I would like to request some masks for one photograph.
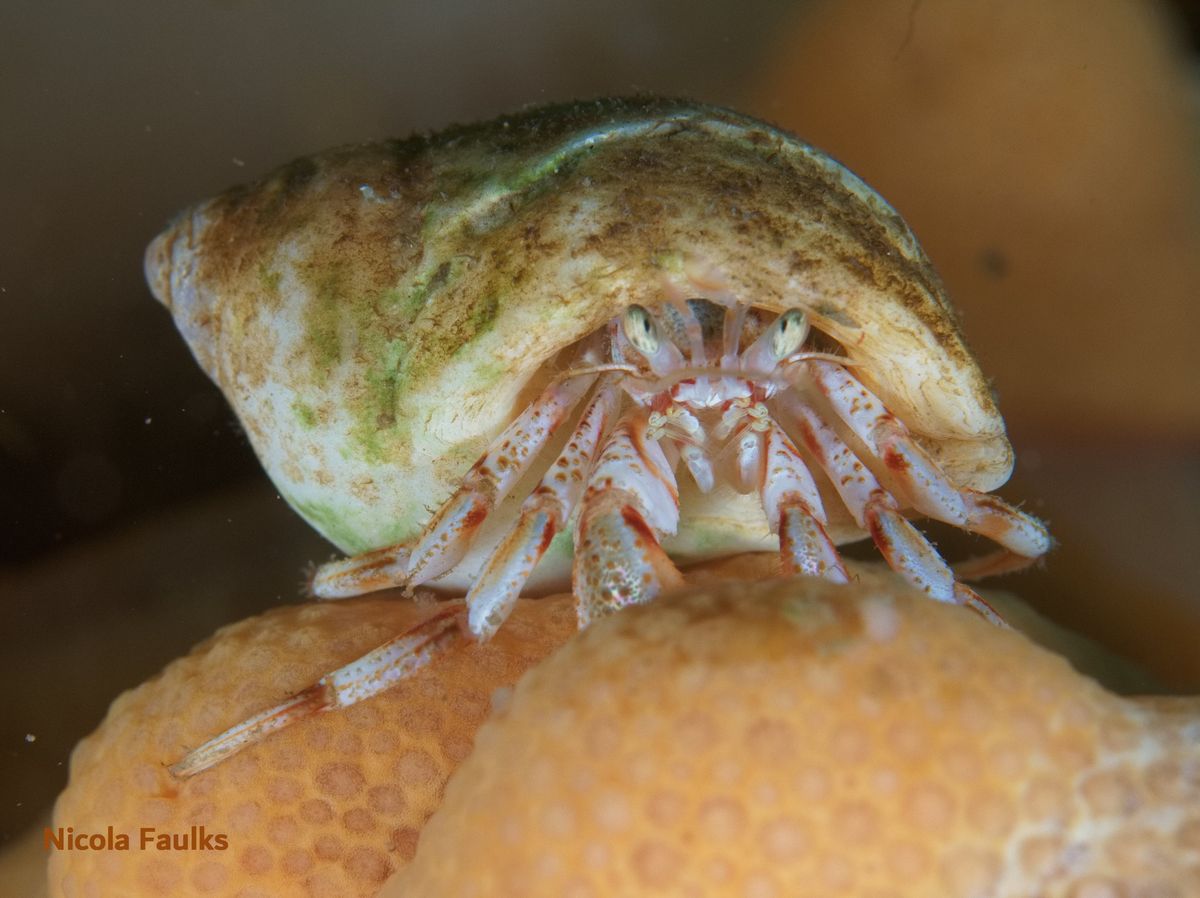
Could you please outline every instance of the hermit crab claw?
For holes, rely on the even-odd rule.
[[[360,700],[462,641],[486,640],[502,625],[517,596],[574,584],[580,625],[677,585],[679,564],[746,551],[777,551],[781,574],[851,579],[837,546],[869,536],[894,571],[936,600],[963,605],[1000,622],[962,577],[1014,569],[1042,556],[1052,543],[1042,523],[990,493],[1009,477],[1013,455],[987,383],[964,343],[940,283],[908,227],[876,193],[830,158],[785,133],[730,111],[678,101],[639,98],[553,106],[441,134],[320,154],[188,211],[147,250],[147,276],[156,294],[172,311],[199,361],[229,396],[280,494],[351,557],[320,567],[310,585],[318,598],[342,598],[396,585],[466,595],[461,614],[428,622],[189,755],[175,770],[191,774],[291,719]],[[955,572],[910,520],[923,515],[995,541],[1000,550]]]

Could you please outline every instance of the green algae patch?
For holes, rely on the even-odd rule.
[[[329,504],[315,501],[301,501],[289,496],[285,496],[291,506],[315,528],[327,538],[347,552],[352,554],[378,547],[367,543],[352,523],[352,516]]]
[[[348,435],[367,460],[374,462],[395,461],[396,427],[398,393],[412,345],[408,333],[415,317],[424,306],[430,286],[424,283],[408,289],[401,286],[355,294],[345,280],[341,265],[324,271],[313,283],[312,297],[304,313],[303,326],[315,387],[325,387],[335,367],[346,362],[356,363],[352,387],[344,398],[355,424]],[[448,274],[438,268],[430,284],[440,286]]]
[[[318,416],[316,410],[311,406],[299,400],[295,400],[291,405],[291,409],[297,420],[305,429],[312,429],[318,424]]]
[[[440,313],[419,316],[415,323],[412,338],[412,350],[401,361],[398,373],[398,380],[409,386],[419,383],[442,366],[448,360],[465,352],[469,353],[475,349],[475,342],[494,328],[503,306],[501,298],[498,294],[489,292],[458,304],[446,304]],[[494,362],[487,362],[480,360],[479,368],[492,368],[490,372],[481,371],[476,389],[484,389],[487,383],[504,371],[504,366]]]
[[[359,459],[375,464],[379,464],[398,460],[398,450],[401,444],[399,435],[391,431],[391,426],[382,426],[377,422],[364,419],[352,426],[349,433],[350,438],[360,452]]]
[[[423,345],[430,336],[413,328],[421,313],[429,306],[431,298],[453,281],[458,268],[453,262],[442,262],[435,269],[431,266],[404,284],[342,302],[342,331],[354,334],[353,356],[362,366],[358,387],[351,401],[350,411],[356,422],[349,435],[366,459],[375,463],[399,461],[405,444],[397,428],[402,390],[414,380],[412,358],[425,355]],[[497,310],[493,307],[482,315],[485,326],[494,320]],[[430,366],[421,366],[420,375],[432,370]]]
[[[414,538],[420,531],[426,512],[420,507],[409,508],[396,515],[395,519],[383,525],[371,539],[364,535],[365,528],[361,522],[356,524],[356,508],[317,501],[302,501],[283,493],[288,503],[318,531],[348,554],[355,554],[398,543]]]
[[[493,358],[479,364],[475,370],[476,389],[481,391],[490,388],[504,378],[509,376],[511,372],[507,364]]]
[[[368,460],[378,463],[395,459],[386,444],[395,441],[393,432],[397,422],[397,403],[402,369],[411,349],[409,341],[399,334],[402,328],[385,324],[390,316],[381,315],[381,310],[391,306],[404,319],[410,318],[406,308],[408,302],[398,290],[389,290],[368,301],[357,303],[351,309],[357,340],[354,354],[366,364],[361,376],[360,389],[352,401],[350,410],[356,422],[349,435]]]
[[[282,271],[270,267],[267,262],[263,262],[258,265],[257,271],[259,291],[259,297],[263,307],[275,311],[283,307],[284,297],[281,289]]]
[[[685,272],[685,260],[683,254],[677,251],[664,251],[655,255],[652,260],[653,267],[676,277],[682,277]]]
[[[279,271],[269,269],[267,265],[264,263],[259,265],[258,270],[259,283],[265,294],[273,298],[278,298],[282,273]]]
[[[500,309],[500,301],[498,296],[492,294],[485,297],[472,308],[468,322],[470,329],[469,340],[484,334],[493,328]],[[464,348],[468,345],[464,342]]]
[[[312,298],[305,308],[303,320],[306,345],[320,382],[324,382],[342,357],[341,336],[341,299],[344,276],[340,265],[325,270],[316,277],[313,288]]]
[[[387,454],[382,441],[386,432],[395,428],[399,370],[409,351],[408,343],[401,338],[390,338],[383,332],[376,330],[360,331],[359,355],[368,361],[366,369],[362,372],[361,389],[351,403],[350,411],[355,421],[350,436],[372,462],[387,461]]]

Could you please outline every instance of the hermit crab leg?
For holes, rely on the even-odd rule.
[[[555,536],[567,522],[580,497],[601,437],[616,408],[618,393],[613,385],[605,383],[599,389],[584,412],[569,441],[537,487],[523,503],[517,524],[491,555],[479,577],[466,596],[469,630],[481,641],[490,638],[507,618],[523,586]]]
[[[821,577],[839,583],[849,582],[847,571],[825,527],[827,520],[821,500],[812,476],[794,444],[772,420],[765,436],[765,449],[763,453],[759,489],[764,510],[771,527],[779,536],[782,567],[785,574],[802,574]]]
[[[344,598],[399,585],[412,587],[439,577],[461,560],[483,520],[514,485],[545,446],[553,433],[596,380],[595,372],[550,384],[493,442],[465,476],[458,490],[445,502],[414,544],[402,543],[320,566],[309,589],[314,596],[325,599]]]
[[[461,607],[444,611],[343,667],[328,674],[293,697],[233,727],[193,751],[170,769],[178,777],[192,776],[295,721],[321,712],[347,707],[386,689],[427,665],[434,658],[467,639],[464,629],[485,640],[505,618],[525,578],[510,586],[511,598],[504,604],[507,594],[493,595],[481,606],[484,619],[495,624],[473,626],[476,609],[471,600],[502,576],[491,569],[504,567],[504,560],[521,562],[521,551],[505,551],[514,536],[519,537],[527,517],[537,520],[537,514],[526,515],[523,510],[550,495],[560,502],[555,530],[563,524],[582,487],[582,480],[601,431],[615,403],[615,388],[605,385],[590,404],[571,441],[523,508],[522,518],[510,539],[495,553],[483,577],[468,596],[466,621]],[[542,435],[531,424],[519,433],[537,432],[540,443],[525,447],[506,472],[525,464],[543,446],[550,432],[593,381],[595,377],[579,380],[570,391],[548,389],[536,404],[540,412],[531,414],[532,406],[522,417],[549,430]],[[406,551],[392,547],[347,560],[364,563],[357,581],[343,574],[342,583],[368,584],[371,570],[401,571]],[[496,449],[518,434],[511,425],[473,469],[474,473],[496,455]],[[524,577],[541,555],[553,534],[537,533],[541,541]],[[501,483],[504,489],[511,488],[511,480]]]
[[[882,459],[904,488],[908,499],[916,510],[930,517],[991,538],[1007,550],[977,566],[976,570],[1018,569],[1044,555],[1051,548],[1051,537],[1040,522],[992,495],[956,488],[937,465],[913,439],[906,426],[886,409],[881,400],[839,365],[811,360],[804,363],[816,386],[829,400],[835,412],[877,458]]]
[[[348,598],[394,587],[405,583],[407,567],[409,562],[409,544],[401,543],[369,551],[320,565],[313,573],[307,585],[307,595],[325,600]]]
[[[998,497],[968,488],[960,491],[966,505],[970,531],[986,536],[1006,548],[955,565],[956,574],[966,579],[977,579],[1018,570],[1028,566],[1051,549],[1054,541],[1041,521],[1016,509]]]
[[[825,421],[789,391],[780,394],[778,400],[800,428],[807,448],[819,462],[858,525],[868,531],[890,567],[915,586],[939,601],[969,606],[994,623],[1002,624],[1002,620],[975,592],[957,582],[950,568],[924,536],[901,515],[896,501]]]
[[[314,683],[278,705],[261,712],[229,729],[188,753],[181,761],[169,767],[171,774],[182,779],[193,776],[291,723],[324,712],[347,707],[385,690],[424,667],[433,659],[462,641],[462,608],[452,608],[440,612],[419,625],[344,666],[327,674]]]
[[[681,584],[683,579],[658,542],[661,535],[673,534],[678,526],[678,495],[675,477],[658,443],[647,438],[645,409],[633,408],[622,417],[596,463],[583,498],[576,526],[573,584],[581,630],[593,620],[628,605],[646,602],[662,591]]]
[[[428,524],[412,551],[408,568],[408,585],[413,586],[434,579],[447,571],[461,560],[480,524],[523,474],[560,424],[595,381],[595,376],[591,375],[553,384],[502,433],[466,475],[461,486]]]

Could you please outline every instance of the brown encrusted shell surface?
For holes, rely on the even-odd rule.
[[[430,136],[338,149],[291,163],[257,184],[234,189],[185,213],[147,249],[146,275],[157,297],[170,308],[197,358],[231,400],[281,494],[343,550],[356,551],[411,537],[496,431],[549,375],[547,361],[636,302],[654,306],[670,290],[687,296],[729,294],[767,309],[804,307],[816,326],[842,343],[860,375],[917,434],[959,484],[989,490],[1006,480],[1012,455],[987,384],[965,346],[938,279],[905,223],[871,188],[823,154],[764,123],[721,109],[674,100],[599,100],[547,107]],[[696,539],[718,554],[739,542],[764,539],[765,521],[743,520]]]

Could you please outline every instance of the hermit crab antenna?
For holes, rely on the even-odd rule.
[[[803,343],[807,336],[809,328],[807,318],[801,310],[791,309],[778,316],[775,320],[741,356],[741,365],[744,370],[755,372],[771,373],[781,361],[794,353]]]
[[[683,357],[677,346],[663,335],[662,331],[649,311],[643,307],[635,304],[626,309],[621,318],[620,336],[640,354],[644,357],[654,374],[661,377],[669,374],[683,366]]]
[[[736,368],[742,333],[747,313],[749,307],[745,304],[737,303],[726,311],[723,334],[723,349],[722,366],[728,368]]]

